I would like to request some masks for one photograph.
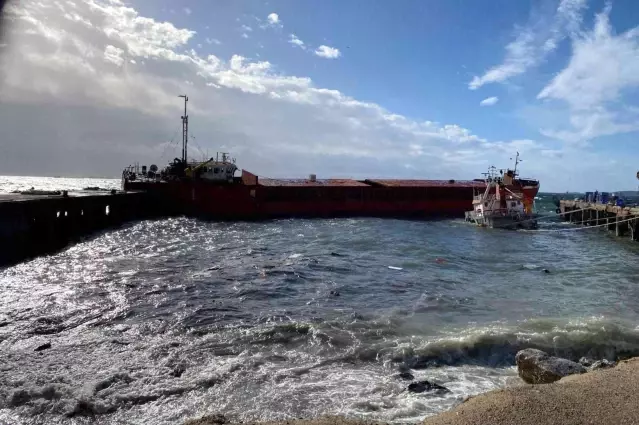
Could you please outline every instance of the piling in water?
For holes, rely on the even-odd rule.
[[[631,240],[635,241],[639,240],[639,229],[637,225],[639,218],[639,207],[625,207],[613,205],[592,203],[584,201],[579,201],[561,200],[559,206],[560,212],[563,219],[572,223],[588,226],[596,226],[614,233],[618,237],[629,236]]]

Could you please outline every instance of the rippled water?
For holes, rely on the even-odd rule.
[[[593,230],[552,232],[511,232],[475,228],[458,220],[426,221],[379,219],[277,220],[255,223],[218,223],[178,218],[137,223],[93,237],[60,253],[0,270],[0,419],[12,423],[123,423],[178,424],[187,417],[220,412],[235,420],[268,419],[337,414],[408,423],[449,408],[467,396],[518,382],[512,360],[518,348],[533,346],[574,359],[586,354],[596,358],[639,355],[637,264],[638,245]],[[409,393],[397,373],[409,370],[416,378],[438,382],[452,391],[445,396]],[[548,221],[543,230],[573,229],[569,225]],[[555,209],[550,203],[542,201],[541,209]],[[48,342],[52,348],[33,351]]]
[[[45,177],[25,176],[0,176],[0,193],[6,193],[19,190],[20,191],[28,190],[32,188],[39,190],[67,190],[72,191],[77,190],[81,190],[87,187],[99,187],[105,189],[120,189],[122,182],[118,179],[92,178]]]

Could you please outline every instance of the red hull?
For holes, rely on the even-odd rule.
[[[177,213],[186,213],[190,215],[201,215],[217,219],[256,219],[286,217],[391,216],[397,217],[416,216],[426,217],[430,216],[463,217],[465,212],[471,210],[474,190],[483,190],[484,184],[476,182],[375,180],[377,181],[330,180],[321,182],[266,180],[257,183],[256,179],[250,183],[216,184],[198,181],[165,182],[125,181],[123,185],[125,190],[137,190],[149,192],[157,202],[172,208]],[[534,197],[537,192],[538,188],[532,191],[524,190]]]
[[[464,212],[472,208],[473,187],[455,188],[437,188],[440,193],[429,194],[433,189],[416,188],[334,187],[309,188],[273,187],[237,185],[215,185],[204,183],[177,182],[173,183],[127,182],[124,190],[139,190],[149,192],[156,201],[173,208],[176,213],[186,213],[224,219],[252,219],[285,217],[384,216],[454,216],[463,217]]]

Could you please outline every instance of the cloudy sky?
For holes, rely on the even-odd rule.
[[[317,1],[277,0],[259,1],[157,0],[22,0],[5,7],[4,36],[0,45],[0,174],[118,176],[123,167],[135,161],[161,165],[179,155],[181,94],[190,95],[191,158],[200,159],[219,150],[233,153],[240,167],[268,177],[299,177],[314,173],[321,177],[475,178],[490,165],[505,167],[518,150],[523,157],[522,175],[541,178],[543,191],[635,189],[639,158],[639,3],[633,0],[550,0],[528,1],[418,0],[365,2],[336,0]]]

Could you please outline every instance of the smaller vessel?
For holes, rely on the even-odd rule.
[[[537,215],[533,211],[534,197],[530,197],[523,191],[518,191],[508,182],[511,178],[510,169],[505,173],[498,174],[495,167],[490,167],[487,173],[484,172],[486,187],[482,193],[475,193],[473,200],[473,210],[465,212],[465,221],[484,227],[510,229],[537,229]]]

